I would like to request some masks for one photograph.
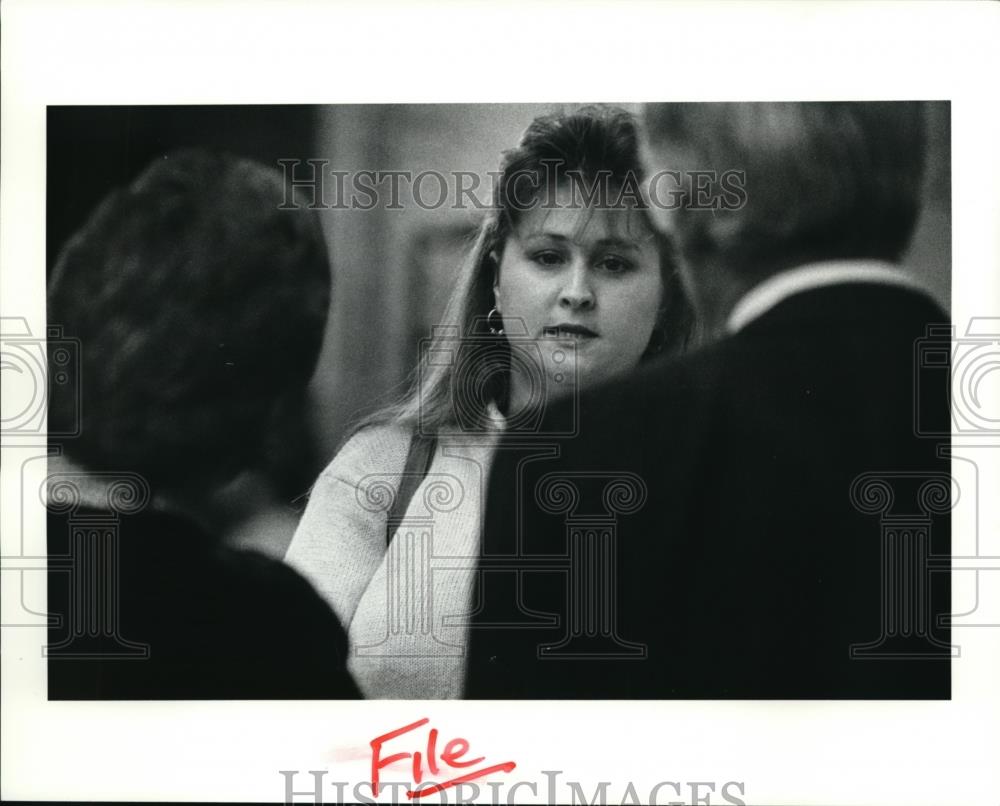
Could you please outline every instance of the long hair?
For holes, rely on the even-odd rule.
[[[522,179],[528,178],[534,198],[552,190],[553,184],[567,179],[614,190],[636,182],[641,174],[636,123],[632,114],[614,107],[592,106],[571,113],[540,116],[529,125],[516,148],[503,153],[499,179],[493,188],[493,203],[480,225],[475,241],[460,270],[458,280],[444,314],[446,325],[436,328],[429,347],[421,359],[410,390],[402,400],[361,421],[353,433],[370,425],[390,423],[416,428],[420,433],[433,434],[452,429],[468,434],[491,429],[490,404],[505,412],[509,395],[511,349],[506,337],[491,331],[488,317],[495,304],[493,285],[507,239],[526,210]],[[671,247],[658,236],[664,294],[653,335],[642,360],[674,353],[685,346],[694,321],[692,311],[682,292]],[[550,183],[546,188],[538,178],[544,176]],[[637,207],[643,205],[636,193]]]

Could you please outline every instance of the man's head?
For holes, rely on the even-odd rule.
[[[279,171],[242,158],[200,150],[174,152],[155,161],[127,188],[113,192],[63,248],[49,281],[49,321],[80,341],[79,377],[71,379],[81,398],[80,435],[66,444],[67,455],[91,470],[132,470],[167,488],[198,481],[222,481],[258,461],[275,423],[303,393],[317,361],[327,317],[331,279],[325,243],[312,211],[279,208],[286,196]],[[53,388],[48,418],[55,428],[76,410],[66,395]]]
[[[665,170],[682,172],[682,190],[670,205],[655,205],[651,212],[658,227],[676,239],[686,261],[689,287],[696,299],[718,289],[701,289],[702,282],[719,282],[699,276],[701,266],[723,266],[735,282],[748,286],[777,271],[812,261],[859,258],[898,261],[909,243],[919,211],[923,173],[925,133],[920,102],[750,102],[744,103],[664,103],[645,106],[644,164],[649,177]],[[719,179],[728,171],[741,178],[745,203],[732,209],[695,209],[688,173],[692,171],[713,171]],[[711,185],[709,195],[719,192],[718,184]]]

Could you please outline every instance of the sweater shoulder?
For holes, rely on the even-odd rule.
[[[321,474],[321,478],[346,480],[353,482],[372,474],[398,474],[402,472],[409,449],[412,431],[408,426],[389,424],[368,427],[353,435],[342,447]]]

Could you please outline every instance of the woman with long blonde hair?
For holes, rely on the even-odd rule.
[[[681,294],[671,256],[649,226],[637,183],[640,175],[636,124],[631,114],[615,108],[589,107],[572,113],[536,117],[515,149],[505,152],[493,200],[464,267],[441,327],[424,355],[413,389],[402,401],[363,422],[318,479],[286,560],[312,581],[348,629],[351,648],[349,666],[366,697],[452,698],[461,696],[464,651],[488,475],[498,435],[505,429],[531,430],[548,400],[615,379],[643,362],[682,349],[691,325],[690,309]],[[424,538],[415,538],[411,523],[424,523]]]

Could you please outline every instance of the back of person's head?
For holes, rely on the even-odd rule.
[[[683,195],[671,216],[681,247],[692,261],[715,256],[734,268],[767,273],[799,263],[821,260],[864,258],[898,261],[908,245],[919,211],[923,175],[925,136],[921,104],[914,102],[768,102],[764,103],[668,103],[648,105],[644,111],[650,168],[675,171],[708,170],[720,177],[727,171],[744,171],[745,204],[734,209],[692,209],[690,192]]]
[[[295,408],[288,403],[302,397],[318,358],[328,310],[331,279],[325,244],[314,213],[303,209],[279,209],[286,197],[281,172],[228,154],[190,148],[158,158],[128,188],[112,192],[62,249],[49,281],[49,322],[80,342],[80,359],[65,393],[53,389],[49,411],[50,431],[73,430],[73,419],[79,417],[79,436],[66,441],[66,455],[90,470],[126,470],[143,473],[153,484],[170,488],[197,480],[223,481],[260,459],[275,417]]]

